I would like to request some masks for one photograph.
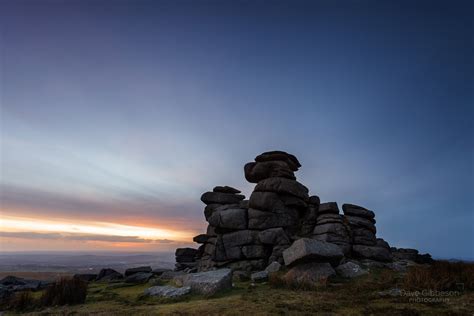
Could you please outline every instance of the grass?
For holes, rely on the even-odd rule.
[[[472,315],[474,311],[474,292],[468,288],[458,295],[437,303],[414,302],[405,296],[381,296],[379,292],[389,289],[397,288],[404,289],[406,282],[411,282],[411,271],[404,275],[389,270],[375,269],[368,275],[351,280],[332,278],[327,284],[310,289],[298,288],[289,288],[274,277],[267,283],[236,282],[234,288],[212,297],[205,297],[198,295],[189,295],[177,300],[168,300],[142,296],[143,292],[150,284],[111,288],[106,284],[90,283],[85,304],[49,308],[45,310],[38,310],[25,315],[188,315],[294,315],[395,315]]]

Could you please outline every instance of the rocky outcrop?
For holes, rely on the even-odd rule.
[[[338,268],[338,274],[350,277],[366,272],[362,269],[358,270],[354,263],[343,259],[357,260],[367,265],[399,268],[406,262],[428,263],[432,260],[429,254],[419,255],[416,250],[391,248],[386,241],[377,237],[375,213],[361,206],[353,204],[342,204],[342,215],[336,202],[321,203],[319,196],[309,194],[308,188],[297,180],[295,174],[302,165],[295,156],[282,151],[271,151],[263,153],[244,166],[244,176],[249,182],[257,184],[247,201],[239,189],[228,186],[216,186],[213,190],[202,195],[200,200],[205,204],[204,215],[209,225],[206,232],[196,236],[193,240],[201,246],[197,249],[183,248],[176,250],[176,270],[191,272],[226,268],[242,272],[245,277],[251,277],[250,272],[263,272],[254,275],[254,279],[264,275],[265,269],[271,262],[273,266],[284,264],[295,272],[300,270],[299,266],[311,267],[307,264],[318,263],[311,268],[316,278],[322,275],[332,276],[333,272],[325,268],[325,273],[319,274],[315,271],[324,270],[323,262]],[[391,263],[394,259],[403,264]],[[346,263],[338,266],[341,261]]]

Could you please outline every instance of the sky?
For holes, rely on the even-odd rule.
[[[171,251],[179,246],[192,245],[192,236],[204,232],[206,225],[200,195],[218,185],[232,185],[249,197],[254,185],[245,181],[242,167],[260,153],[269,150],[284,150],[297,156],[302,166],[295,176],[323,201],[360,204],[375,211],[378,235],[394,246],[415,248],[439,258],[474,258],[474,126],[473,2],[465,1],[207,1],[1,0],[0,5],[0,151],[0,251]]]

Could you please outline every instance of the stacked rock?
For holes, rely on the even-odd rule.
[[[273,151],[264,153],[256,157],[254,162],[247,163],[244,168],[245,174],[245,178],[250,182],[257,184],[249,199],[249,207],[248,214],[249,224],[249,229],[262,230],[281,227],[289,236],[293,237],[298,233],[301,221],[305,216],[308,211],[308,189],[296,180],[294,173],[301,166],[296,157],[281,151]]]
[[[198,250],[198,270],[202,271],[210,269],[216,265],[216,247],[218,234],[221,234],[247,228],[247,211],[246,207],[245,196],[240,194],[242,191],[229,186],[215,186],[213,191],[204,193],[201,197],[201,201],[206,204],[204,211],[205,218],[209,223],[206,234],[197,235],[193,240],[198,243],[202,244]]]
[[[190,271],[196,268],[197,264],[197,256],[198,252],[196,249],[192,248],[177,248],[175,252],[175,257],[176,261],[175,268],[176,271],[186,270]]]
[[[358,205],[350,204],[344,204],[343,207],[344,217],[350,225],[352,240],[352,254],[357,257],[381,261],[391,261],[392,259],[389,245],[382,239],[376,239],[375,215],[374,212]]]
[[[391,250],[394,259],[399,260],[406,260],[422,264],[431,263],[434,261],[433,260],[430,254],[419,254],[418,250],[414,249],[406,248],[398,248],[392,247]]]
[[[336,202],[321,203],[317,215],[316,227],[315,225],[312,238],[318,240],[329,242],[338,245],[344,254],[345,255],[349,255],[351,251],[351,232],[350,228],[339,212],[338,206]]]

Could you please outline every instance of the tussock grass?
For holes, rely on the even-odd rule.
[[[403,285],[405,289],[416,290],[421,290],[428,289],[441,291],[452,290],[460,290],[460,286],[464,290],[474,290],[474,264],[459,262],[453,263],[445,261],[438,261],[429,266],[416,266],[410,267],[404,279]]]

